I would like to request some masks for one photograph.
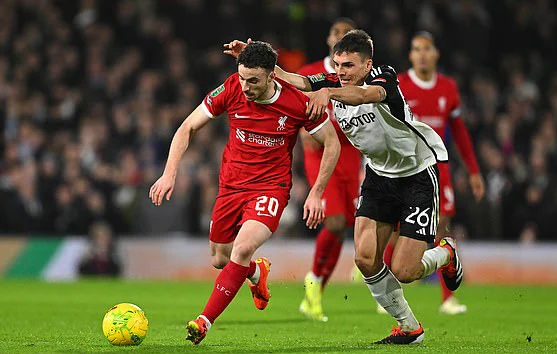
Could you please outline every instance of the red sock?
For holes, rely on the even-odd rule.
[[[322,289],[324,288],[333,272],[335,268],[339,258],[342,247],[342,242],[338,236],[334,236],[335,241],[331,241],[329,249],[327,258],[321,269],[321,276],[323,277],[322,282]]]
[[[248,273],[249,267],[239,265],[230,260],[227,265],[222,270],[217,277],[215,282],[215,286],[213,290],[206,306],[202,313],[206,317],[207,317],[212,324],[219,315],[223,312],[233,299],[245,280]]]
[[[394,245],[391,240],[389,240],[384,251],[383,257],[384,263],[388,266],[386,267],[391,268],[391,265],[392,257],[394,249]]]
[[[252,278],[255,273],[257,265],[256,265],[255,261],[251,260],[250,261],[249,268],[247,276],[247,278]]]
[[[329,257],[329,255],[334,245],[339,243],[338,237],[334,234],[324,227],[322,228],[317,237],[312,270],[315,276],[319,277],[323,275],[324,267]]]

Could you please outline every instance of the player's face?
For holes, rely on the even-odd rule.
[[[436,66],[439,58],[439,53],[437,49],[433,43],[428,39],[424,37],[417,37],[412,40],[410,53],[409,54],[409,59],[412,64],[413,69],[417,71],[424,72],[430,72],[435,71]]]
[[[330,29],[329,35],[328,35],[327,39],[327,43],[330,49],[331,54],[333,49],[333,48],[336,43],[349,31],[354,29],[352,26],[347,23],[343,22],[337,22],[333,24],[333,25]]]
[[[271,84],[275,77],[274,71],[269,73],[264,68],[247,68],[242,65],[238,66],[239,79],[243,93],[248,101],[252,101],[270,98],[265,96],[272,94],[273,90],[269,90],[272,88]]]
[[[333,59],[335,66],[335,70],[340,80],[341,86],[352,85],[361,85],[369,73],[372,67],[372,60],[369,58],[364,58],[358,53],[348,53],[344,52],[340,53],[334,53]]]

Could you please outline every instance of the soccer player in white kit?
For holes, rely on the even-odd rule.
[[[286,72],[276,66],[277,76],[293,84],[303,91],[312,91],[307,111],[310,116],[318,117],[325,111],[328,103],[332,101],[334,114],[347,138],[366,158],[366,176],[361,188],[355,224],[355,261],[376,301],[397,321],[398,325],[387,337],[374,343],[381,344],[417,344],[424,340],[424,331],[404,297],[400,282],[407,283],[423,278],[440,268],[449,289],[456,290],[462,281],[463,270],[457,254],[455,241],[448,237],[444,238],[438,247],[427,250],[428,244],[434,240],[439,219],[439,190],[437,162],[444,162],[448,160],[447,152],[441,138],[427,125],[415,120],[398,87],[396,72],[388,66],[373,68],[373,42],[367,33],[361,30],[349,31],[335,46],[333,58],[336,74],[319,74],[306,77]],[[383,252],[395,225],[400,222],[400,237],[394,249],[391,270],[383,263]],[[225,45],[227,54],[235,55],[246,43],[235,41]]]

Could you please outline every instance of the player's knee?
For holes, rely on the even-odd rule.
[[[237,261],[243,261],[251,259],[252,255],[254,254],[256,249],[251,245],[247,244],[236,244],[238,245],[234,245],[231,258]]]
[[[219,254],[212,256],[211,261],[211,262],[214,268],[219,269],[223,269],[229,261],[229,258],[223,255],[218,255]]]
[[[340,214],[341,215],[337,215],[329,216],[326,218],[324,223],[326,228],[332,233],[338,235],[342,237],[345,228],[346,220],[345,216]]]
[[[355,263],[358,268],[364,276],[371,276],[379,272],[380,268],[372,255],[365,253],[356,253],[355,258]]]
[[[403,266],[396,264],[392,264],[391,269],[391,271],[396,278],[402,283],[410,283],[417,279],[416,274],[416,272],[409,268],[405,266]]]

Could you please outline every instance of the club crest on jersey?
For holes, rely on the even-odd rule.
[[[439,97],[438,102],[439,111],[445,111],[446,105],[446,98],[444,96],[440,96],[442,97]]]
[[[286,126],[285,126],[287,118],[288,118],[287,116],[283,116],[279,118],[278,121],[279,126],[277,127],[277,131],[282,131],[286,130]]]
[[[334,103],[334,107],[341,109],[346,109],[346,105],[343,103],[339,101],[333,101]]]

